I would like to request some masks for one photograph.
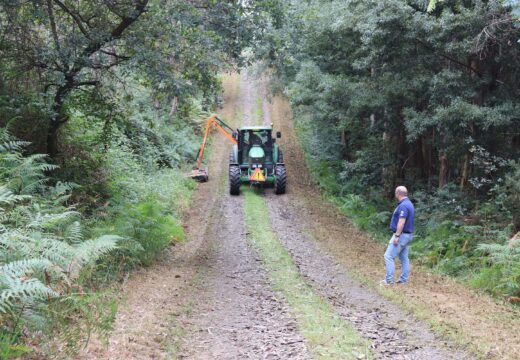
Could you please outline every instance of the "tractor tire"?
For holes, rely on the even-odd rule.
[[[278,163],[284,163],[283,153],[281,149],[278,149]]]
[[[231,165],[229,168],[229,185],[230,195],[239,195],[240,193],[240,187],[241,183],[240,178],[240,170],[239,166]]]
[[[279,165],[275,167],[275,174],[276,178],[274,188],[275,194],[279,195],[281,194],[285,194],[286,190],[287,179],[285,166],[281,166]]]

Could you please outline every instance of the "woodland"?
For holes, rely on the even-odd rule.
[[[393,191],[397,185],[407,185],[416,207],[418,224],[414,242],[414,256],[418,263],[461,280],[514,303],[520,301],[520,248],[518,241],[520,226],[520,103],[520,9],[517,1],[397,1],[321,1],[293,2],[286,6],[282,27],[271,32],[262,49],[266,67],[279,74],[273,88],[287,93],[314,178],[329,199],[335,203],[361,228],[383,241],[387,240],[389,219],[393,206]]]
[[[118,306],[110,284],[121,281],[135,268],[152,265],[171,243],[185,240],[182,219],[196,184],[184,176],[196,157],[204,119],[222,103],[221,74],[255,65],[256,72],[270,75],[270,90],[288,97],[312,176],[324,194],[362,229],[385,241],[395,185],[407,185],[417,210],[417,233],[413,254],[415,262],[514,304],[520,302],[520,78],[520,6],[517,1],[407,0],[372,1],[314,0],[303,1],[129,0],[0,0],[0,358],[15,358],[37,347],[50,354],[59,350],[73,355],[95,334],[103,338],[110,332]]]

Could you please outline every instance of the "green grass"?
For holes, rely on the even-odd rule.
[[[297,321],[299,329],[306,340],[308,348],[315,359],[349,359],[372,358],[368,348],[369,343],[361,337],[351,325],[337,314],[329,303],[316,293],[304,280],[298,271],[291,257],[277,238],[271,228],[268,209],[263,198],[251,190],[244,190],[246,226],[251,235],[250,240],[253,247],[258,251],[269,274],[274,289],[282,293],[287,300]]]

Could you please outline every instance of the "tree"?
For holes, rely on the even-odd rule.
[[[151,85],[164,92],[171,91],[174,97],[187,90],[193,93],[200,90],[208,94],[218,89],[217,72],[226,66],[242,63],[242,48],[250,45],[259,34],[256,30],[269,18],[269,12],[272,6],[270,1],[246,2],[235,2],[202,0],[193,2],[173,0],[126,0],[115,2],[99,1],[44,0],[35,2],[13,1],[1,4],[3,45],[0,49],[0,58],[6,62],[2,76],[12,86],[13,78],[21,79],[28,77],[39,90],[35,94],[46,106],[48,121],[46,141],[47,151],[54,158],[58,153],[58,134],[60,129],[68,120],[67,102],[72,92],[95,87],[99,93],[110,79],[118,81],[131,71],[138,71],[149,78]]]

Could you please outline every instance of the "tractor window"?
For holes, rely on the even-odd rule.
[[[272,148],[273,144],[270,131],[262,130],[243,130],[241,133],[240,140],[241,144],[239,146],[239,161],[244,161],[245,157],[249,150],[253,145],[257,145],[261,146],[264,150],[266,154],[266,161],[272,162]]]

